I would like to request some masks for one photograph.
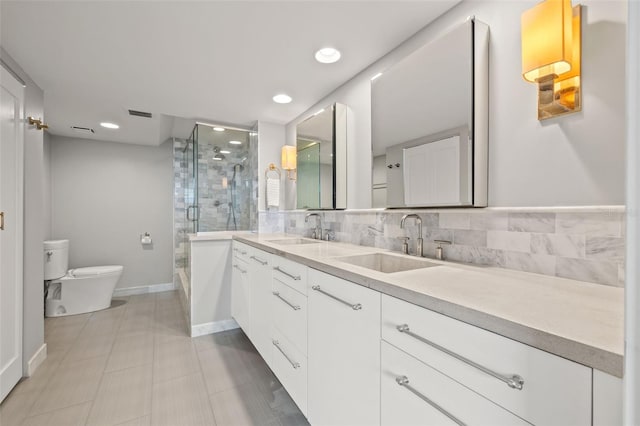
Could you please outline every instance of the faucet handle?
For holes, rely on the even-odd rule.
[[[402,247],[402,252],[405,254],[409,254],[409,249],[408,242],[410,238],[408,237],[397,237],[401,240],[403,240]]]
[[[436,248],[435,255],[436,253],[436,259],[440,260],[444,260],[444,255],[442,245],[445,244],[452,244],[451,241],[443,240],[434,240],[434,243],[438,244]]]

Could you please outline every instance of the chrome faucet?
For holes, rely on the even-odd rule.
[[[400,229],[404,229],[406,219],[411,218],[415,219],[415,220],[418,225],[418,229],[419,235],[418,235],[416,251],[416,256],[423,257],[423,249],[422,226],[422,221],[420,217],[416,214],[407,214],[402,217],[400,224]]]
[[[314,216],[315,216],[315,221],[316,227],[312,234],[311,238],[318,239],[322,240],[322,235],[321,218],[320,214],[316,213],[308,213],[305,217],[305,223],[308,223],[309,217]]]

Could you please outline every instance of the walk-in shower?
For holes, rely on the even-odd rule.
[[[198,123],[187,140],[174,140],[174,221],[176,249],[176,268],[184,268],[187,264],[189,245],[187,235],[202,232],[245,230],[255,230],[257,226],[257,199],[255,189],[257,185],[257,141],[256,132],[246,129],[208,125]]]

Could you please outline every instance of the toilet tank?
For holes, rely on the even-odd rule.
[[[69,240],[51,240],[49,241],[44,241],[44,280],[51,280],[60,278],[66,275],[68,269],[69,247]]]

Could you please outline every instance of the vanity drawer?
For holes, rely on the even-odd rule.
[[[382,365],[381,372],[381,426],[426,425],[456,425],[455,421],[440,411],[438,407],[452,417],[469,426],[478,425],[507,426],[528,425],[528,423],[501,407],[465,387],[406,353],[383,341],[381,348]]]
[[[289,287],[277,278],[273,278],[270,302],[272,307],[271,309],[273,325],[288,338],[298,351],[305,355],[307,354],[307,297]]]
[[[271,258],[271,254],[268,253],[254,247],[248,247],[247,253],[248,263],[255,267],[261,267],[270,268],[272,263]]]
[[[237,258],[247,261],[249,260],[249,253],[251,252],[252,248],[249,246],[243,243],[241,243],[237,241],[233,241],[232,247],[233,255],[236,259]]]
[[[566,426],[591,424],[591,369],[576,363],[406,302],[383,294],[382,303],[382,335],[383,339],[439,371],[533,424]],[[506,382],[516,374],[523,379],[522,389],[513,388]],[[492,376],[491,372],[502,379]]]
[[[288,285],[292,288],[305,295],[307,294],[307,268],[306,266],[278,256],[272,256],[273,277]]]
[[[302,413],[307,416],[307,358],[295,348],[287,338],[273,326],[271,334],[272,340],[271,369],[287,391]]]

